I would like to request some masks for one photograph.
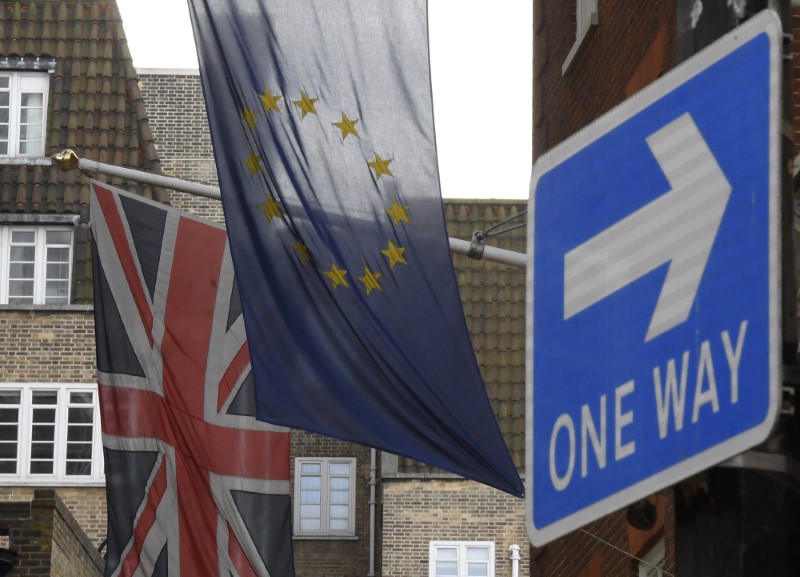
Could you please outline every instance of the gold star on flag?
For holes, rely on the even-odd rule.
[[[375,172],[375,176],[378,180],[382,175],[393,176],[392,172],[389,169],[389,165],[394,159],[389,159],[383,160],[376,152],[374,161],[367,163]]]
[[[280,95],[273,95],[269,89],[265,89],[264,93],[259,95],[261,101],[265,112],[269,112],[271,110],[278,112],[280,112],[278,101],[283,97]]]
[[[250,169],[250,175],[252,176],[261,170],[261,164],[262,160],[260,156],[256,155],[252,150],[250,156],[243,161]]]
[[[341,130],[342,135],[342,139],[345,140],[347,136],[351,134],[357,138],[361,138],[354,126],[358,123],[358,119],[350,119],[343,111],[341,121],[336,123],[331,123],[335,126]]]
[[[243,113],[241,118],[247,122],[248,126],[252,129],[256,129],[255,117],[256,119],[256,114],[250,111],[248,106],[245,105]]]
[[[311,257],[310,258],[310,253],[308,247],[302,243],[298,243],[292,246],[293,250],[296,252],[301,263],[305,263],[309,261]]]
[[[349,284],[347,282],[345,278],[347,271],[339,268],[334,262],[331,270],[323,273],[332,281],[332,288],[335,288],[340,285],[349,288]]]
[[[265,204],[259,206],[260,210],[265,213],[265,214],[270,222],[275,218],[282,218],[282,213],[279,204],[273,198],[269,197]]]
[[[369,267],[365,266],[365,273],[363,277],[359,277],[359,281],[361,281],[365,286],[367,296],[374,290],[378,290],[382,291],[382,288],[379,283],[379,280],[382,275],[381,273],[375,273],[370,270]]]
[[[400,221],[410,224],[410,220],[407,214],[410,206],[406,205],[400,206],[397,200],[393,200],[392,207],[386,211],[392,218],[393,224],[397,225]]]
[[[298,100],[292,100],[293,103],[300,108],[303,119],[307,114],[312,113],[316,115],[317,113],[314,107],[318,99],[314,98],[310,98],[305,92],[306,91],[301,91],[301,98]]]
[[[404,257],[405,248],[396,246],[392,241],[388,241],[387,249],[381,251],[381,253],[385,255],[389,261],[390,267],[393,269],[396,264],[401,263],[407,265],[408,264]]]

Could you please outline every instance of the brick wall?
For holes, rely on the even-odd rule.
[[[0,531],[7,536],[7,548],[18,553],[18,560],[11,574],[50,577],[89,577],[102,575],[103,559],[80,528],[78,523],[56,493],[51,490],[36,490],[31,501],[7,502],[0,504]]]
[[[530,557],[524,519],[524,501],[478,483],[456,480],[418,480],[386,481],[382,484],[383,510],[383,577],[428,577],[428,547],[431,541],[495,541],[495,574],[499,577],[511,575],[511,562],[509,558],[509,545],[516,544],[520,546],[521,559],[519,569],[519,576],[530,576]]]
[[[57,493],[61,502],[67,509],[86,535],[96,550],[107,537],[107,512],[105,492],[105,487],[64,487],[36,488],[28,486],[26,487],[0,487],[0,504],[12,502],[27,502],[33,500],[35,491],[51,490]]]
[[[539,156],[615,106],[632,93],[642,88],[674,65],[676,57],[675,30],[676,1],[672,0],[649,2],[644,10],[641,0],[599,0],[599,24],[593,37],[567,77],[562,76],[562,66],[575,40],[575,2],[560,0],[534,0],[534,158]]]
[[[651,531],[638,531],[627,523],[625,510],[608,516],[534,551],[533,556],[534,575],[545,575],[549,577],[598,577],[602,576],[617,577],[638,577],[639,558],[663,536],[665,540],[665,570],[671,574],[675,574],[674,509],[674,499],[671,493],[661,496],[656,524]]]
[[[0,382],[32,382],[95,383],[95,350],[93,312],[87,306],[77,310],[0,310],[0,342],[4,343],[0,350]]]

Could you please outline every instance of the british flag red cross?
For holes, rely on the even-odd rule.
[[[99,384],[109,506],[109,539],[106,576],[293,576],[289,492],[289,432],[255,420],[247,343],[224,229],[167,207],[92,181],[91,204]]]

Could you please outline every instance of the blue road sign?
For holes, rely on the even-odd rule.
[[[765,11],[618,107],[539,160],[534,167],[529,205],[528,329],[527,524],[531,542],[538,546],[763,442],[773,428],[778,410],[780,355],[779,104],[781,27],[774,12]]]

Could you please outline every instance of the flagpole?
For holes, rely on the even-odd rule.
[[[172,177],[147,172],[135,169],[117,166],[78,157],[70,148],[50,156],[53,163],[65,172],[77,168],[83,172],[109,175],[212,199],[221,200],[221,193],[218,187]],[[528,260],[526,254],[490,246],[484,244],[482,240],[474,239],[470,241],[449,237],[449,245],[452,252],[465,255],[478,260],[485,259],[491,261],[518,267],[526,268]]]

